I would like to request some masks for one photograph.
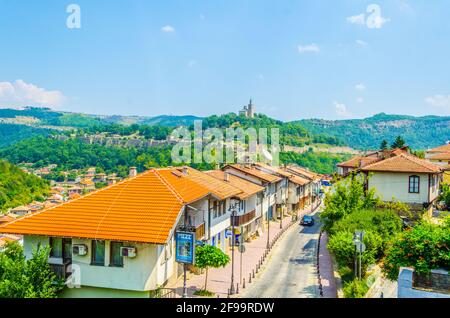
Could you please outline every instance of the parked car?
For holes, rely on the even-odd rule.
[[[301,225],[306,226],[313,226],[314,224],[314,218],[312,216],[306,215],[304,216],[303,217],[301,221]]]

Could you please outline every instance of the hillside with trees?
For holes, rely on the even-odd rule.
[[[17,167],[5,161],[0,160],[0,213],[14,207],[27,204],[35,200],[42,201],[48,193],[50,189],[49,182],[42,179],[36,176],[25,173]]]
[[[377,149],[383,140],[395,140],[397,136],[403,136],[411,148],[424,150],[444,144],[450,140],[450,117],[428,116],[422,117],[418,117],[399,115],[389,115],[382,113],[366,119],[339,120],[335,121],[318,119],[304,120],[296,122],[301,124],[313,134],[325,133],[338,138],[351,147],[358,149]]]

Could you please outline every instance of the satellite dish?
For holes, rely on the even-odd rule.
[[[268,150],[264,148],[262,148],[262,156],[269,161],[273,161],[273,157],[270,152],[266,151]]]

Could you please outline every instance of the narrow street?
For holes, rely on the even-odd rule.
[[[277,244],[262,271],[240,296],[250,298],[316,298],[320,296],[317,271],[317,247],[321,225],[319,221],[318,212],[313,214],[316,222],[314,226],[310,227],[304,227],[298,224],[289,229]]]

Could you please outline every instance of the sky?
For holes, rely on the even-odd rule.
[[[66,111],[111,115],[189,115],[205,116],[239,111],[252,98],[257,111],[281,120],[292,120],[310,118],[339,119],[368,117],[381,112],[392,114],[425,115],[450,115],[450,20],[448,16],[450,5],[447,0],[398,0],[374,1],[352,0],[157,0],[94,0],[43,0],[37,1],[15,0],[0,0],[0,107],[44,106]]]

